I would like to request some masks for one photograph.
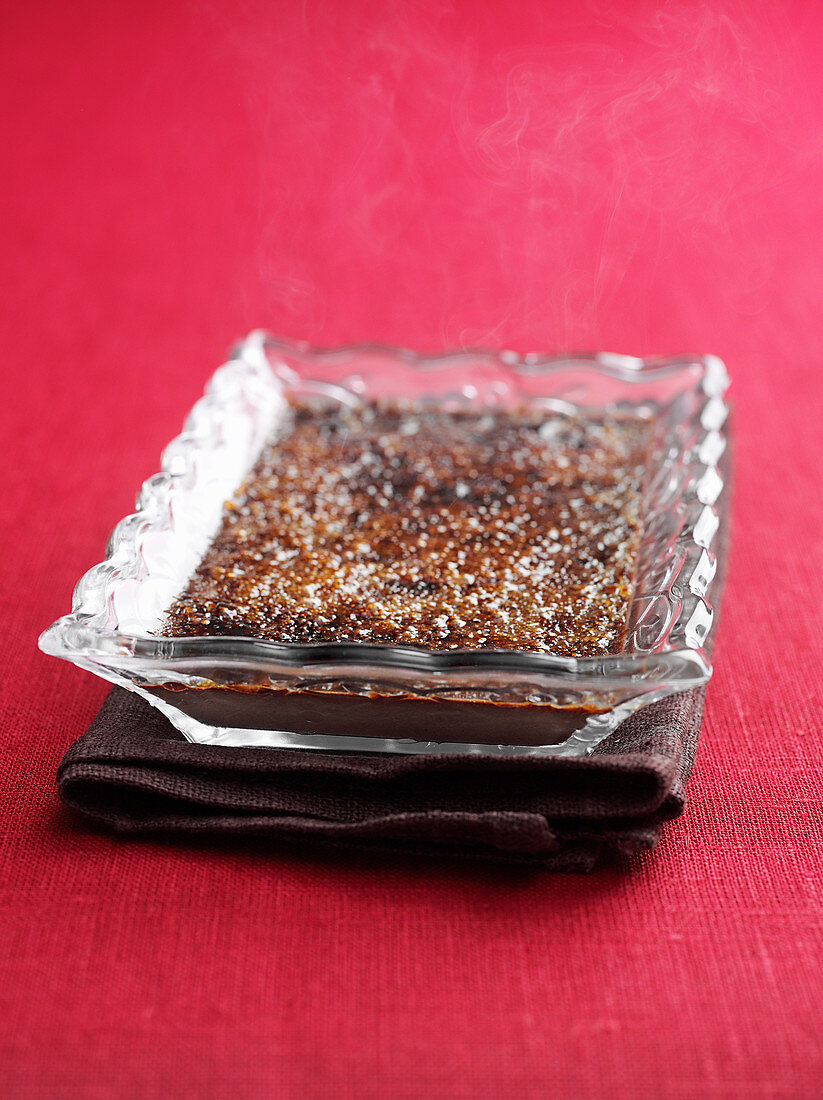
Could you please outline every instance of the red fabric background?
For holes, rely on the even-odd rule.
[[[5,1091],[16,1096],[555,1096],[796,1097],[823,1093],[823,947],[820,568],[823,327],[823,90],[820,5],[812,3],[427,2],[141,3],[22,3],[4,14],[2,240],[2,557],[3,661],[0,933],[0,1033]],[[59,807],[54,786],[55,765],[104,697],[103,682],[36,652],[37,633],[68,608],[72,583],[101,556],[106,537],[232,340],[256,325],[327,343],[368,338],[430,348],[471,342],[530,348],[595,347],[641,354],[711,349],[725,358],[735,381],[738,455],[731,576],[690,805],[654,854],[583,878],[234,846],[115,840],[88,830]]]

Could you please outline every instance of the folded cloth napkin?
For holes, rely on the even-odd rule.
[[[562,870],[590,870],[602,856],[652,848],[659,839],[663,822],[681,814],[700,729],[704,694],[701,688],[674,695],[638,711],[587,757],[335,754],[283,749],[224,747],[188,743],[160,713],[136,695],[115,687],[87,731],[67,752],[58,769],[58,791],[66,804],[97,823],[121,833],[251,834],[383,851],[483,857]]]

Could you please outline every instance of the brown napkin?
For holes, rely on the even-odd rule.
[[[484,857],[563,870],[589,870],[604,855],[651,849],[659,839],[663,822],[681,814],[700,729],[704,692],[696,689],[676,695],[638,711],[588,757],[569,758],[475,755],[428,756],[324,753],[281,749],[222,747],[187,743],[162,715],[137,696],[115,687],[87,731],[67,752],[58,769],[59,792],[66,804],[97,823],[121,833],[251,834],[383,851]]]

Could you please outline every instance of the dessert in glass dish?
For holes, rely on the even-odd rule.
[[[138,510],[114,530],[106,560],[85,576],[76,589],[74,611],[43,634],[42,647],[142,694],[192,740],[223,744],[305,747],[331,751],[581,754],[590,750],[637,707],[708,681],[723,504],[727,374],[712,356],[646,361],[615,355],[551,356],[466,351],[430,356],[370,345],[321,350],[253,332],[218,372],[138,499]]]

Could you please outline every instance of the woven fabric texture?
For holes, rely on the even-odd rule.
[[[0,568],[3,661],[0,667],[0,1076],[4,1096],[31,1098],[536,1098],[807,1098],[823,1089],[823,636],[819,622],[823,429],[823,274],[819,243],[823,221],[823,14],[818,3],[685,0],[370,3],[366,0],[184,4],[55,0],[47,5],[12,5],[4,14],[0,290],[2,341]],[[405,346],[592,347],[642,355],[716,351],[733,375],[737,446],[729,578],[688,803],[652,852],[616,857],[583,876],[471,861],[311,847],[258,837],[112,835],[61,805],[55,781],[59,761],[92,721],[109,691],[102,680],[38,653],[36,635],[69,607],[72,585],[102,555],[106,539],[231,342],[258,325],[327,345],[367,338]]]
[[[650,849],[658,842],[663,821],[683,812],[685,786],[694,760],[703,706],[703,691],[679,694],[638,712],[588,758],[501,758],[492,756],[423,756],[327,755],[304,751],[221,748],[187,743],[160,714],[137,696],[115,688],[85,735],[69,749],[57,772],[62,801],[94,821],[126,834],[159,832],[261,834],[392,852],[493,858],[551,868],[590,870],[601,856]]]

